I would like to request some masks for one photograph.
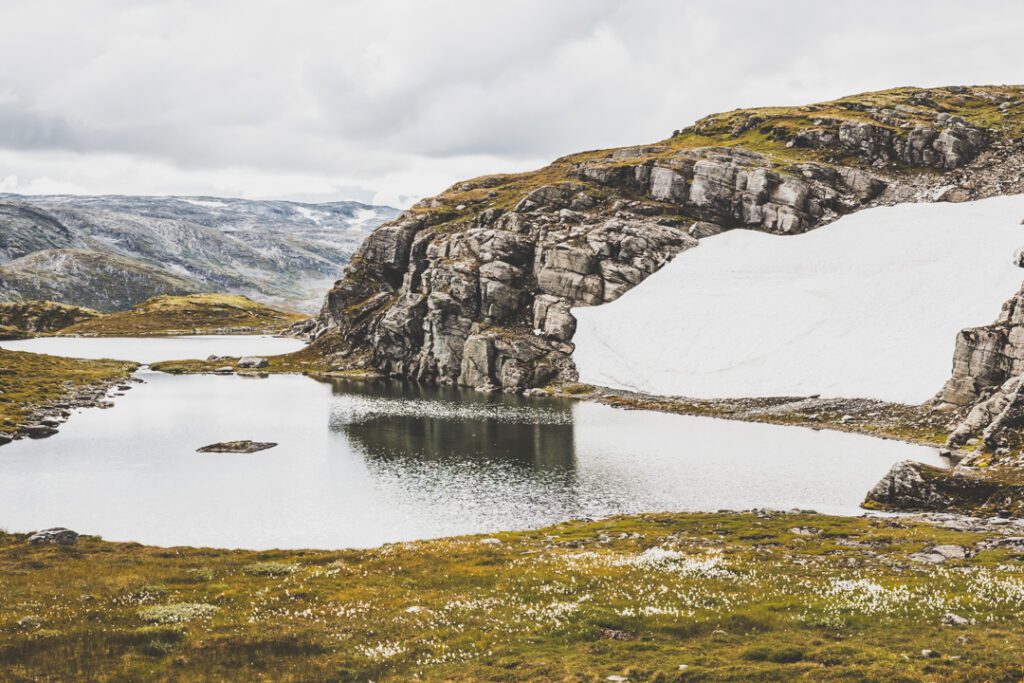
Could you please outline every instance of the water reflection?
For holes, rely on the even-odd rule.
[[[330,422],[331,430],[343,432],[351,444],[369,459],[397,463],[401,461],[433,462],[453,465],[490,463],[523,468],[530,471],[572,473],[576,463],[571,402],[564,399],[527,399],[523,397],[395,382],[370,382],[348,379],[322,379],[333,387],[334,401]]]
[[[237,547],[353,547],[440,536],[540,527],[569,519],[649,511],[802,507],[853,515],[864,494],[898,459],[915,459],[938,464],[936,450],[849,434],[616,409],[594,403],[522,398],[385,382],[281,376],[253,380],[235,376],[175,376],[143,371],[144,382],[116,400],[115,409],[79,411],[50,439],[17,441],[0,448],[0,526],[20,531],[63,525],[116,540]],[[195,449],[210,442],[243,439],[278,442],[278,447],[248,455],[197,453]]]

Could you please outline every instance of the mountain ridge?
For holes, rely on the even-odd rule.
[[[2,194],[0,202],[0,299],[14,301],[49,298],[111,311],[129,307],[155,295],[217,291],[246,295],[269,303],[310,310],[340,273],[341,267],[368,231],[399,213],[395,209],[345,201],[316,204],[283,201],[206,197],[161,197],[49,195],[30,196]],[[51,254],[51,258],[71,258],[78,263],[75,282],[63,282],[38,275],[47,258],[32,255],[41,252],[65,252]],[[116,296],[103,296],[103,282],[112,271],[131,284]]]

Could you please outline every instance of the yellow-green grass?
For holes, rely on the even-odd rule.
[[[127,379],[138,366],[136,363],[112,360],[89,360],[59,357],[0,349],[0,432],[14,432],[16,428],[37,413],[40,406],[71,399],[84,387]]]
[[[28,338],[34,335],[14,326],[0,324],[0,340],[14,340]]]
[[[660,514],[592,522],[572,522],[537,531],[495,534],[500,544],[469,537],[390,545],[371,550],[258,552],[186,548],[157,548],[85,538],[75,547],[30,546],[24,534],[0,535],[0,680],[143,680],[406,681],[410,680],[601,681],[614,674],[635,681],[720,680],[1007,681],[1021,679],[1020,648],[1024,646],[1024,564],[1012,550],[988,550],[938,566],[916,563],[909,556],[935,543],[973,547],[987,535],[871,519],[779,514]],[[964,626],[942,625],[946,612],[975,622]]]
[[[647,161],[671,158],[681,151],[719,147],[739,147],[764,155],[771,166],[782,172],[793,172],[796,164],[810,161],[867,167],[868,162],[834,148],[814,149],[786,145],[795,133],[806,130],[827,129],[836,132],[843,121],[863,122],[889,130],[898,137],[908,133],[900,124],[934,125],[935,110],[915,103],[914,98],[929,92],[931,100],[952,116],[958,116],[998,137],[1012,139],[1024,134],[1024,86],[981,86],[962,93],[939,88],[926,90],[909,87],[853,95],[833,101],[794,107],[767,107],[743,109],[711,115],[659,142],[637,148],[631,156],[616,159],[614,149],[587,151],[562,157],[542,168],[524,173],[489,175],[457,183],[430,201],[418,204],[410,210],[414,213],[432,214],[433,230],[450,231],[463,229],[478,212],[488,209],[509,209],[532,190],[542,186],[581,181],[576,172],[580,165],[601,166],[638,165]],[[883,168],[870,168],[874,174],[899,176],[908,173],[935,173],[929,168],[910,168],[895,160]],[[906,119],[869,114],[863,108],[892,109],[898,106],[909,109],[897,113]],[[981,93],[1015,99],[1007,109],[1000,109],[1000,103]],[[585,182],[583,191],[597,195],[607,194],[607,190]],[[680,208],[665,203],[666,213],[678,213]],[[614,196],[629,198],[629,192],[617,188]]]
[[[329,374],[336,375],[378,377],[379,373],[363,368],[356,368],[349,359],[342,358],[340,337],[335,334],[327,334],[299,350],[291,353],[265,357],[269,365],[257,371],[264,373],[297,374]],[[169,360],[151,363],[151,369],[172,374],[209,373],[224,367],[235,367],[240,357],[222,357],[215,360],[195,359]]]
[[[11,339],[29,337],[38,334],[52,333],[79,322],[101,316],[100,312],[92,309],[46,300],[34,300],[26,302],[10,302],[0,303],[0,338]]]
[[[209,294],[194,294],[183,296],[160,296],[149,299],[130,310],[106,315],[76,324],[61,330],[64,335],[76,334],[105,336],[185,334],[248,329],[256,333],[277,332],[308,316],[302,314],[277,310],[239,295]]]

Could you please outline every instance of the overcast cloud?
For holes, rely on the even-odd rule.
[[[1011,1],[723,2],[560,0],[503,2],[402,0],[297,2],[156,0],[8,2],[0,3],[0,191],[223,195],[325,201],[348,198],[404,205],[472,175],[533,168],[572,151],[657,141],[708,113],[746,106],[798,104],[887,87],[1024,82],[1024,58],[1019,35],[1024,22],[1024,4]]]

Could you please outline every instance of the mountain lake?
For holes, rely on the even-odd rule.
[[[14,532],[62,525],[107,539],[151,544],[260,548],[373,547],[389,542],[540,527],[567,520],[646,512],[798,508],[854,516],[864,495],[898,460],[946,464],[933,448],[853,434],[616,408],[585,401],[533,398],[378,381],[300,376],[170,375],[141,368],[135,376],[144,381],[116,398],[114,409],[80,409],[49,439],[19,440],[0,448],[0,526]],[[114,357],[142,362],[213,355],[265,355],[296,350],[302,342],[279,337],[43,338],[0,343],[3,348],[80,357]],[[244,439],[277,442],[277,447],[251,454],[195,452],[209,443]]]

